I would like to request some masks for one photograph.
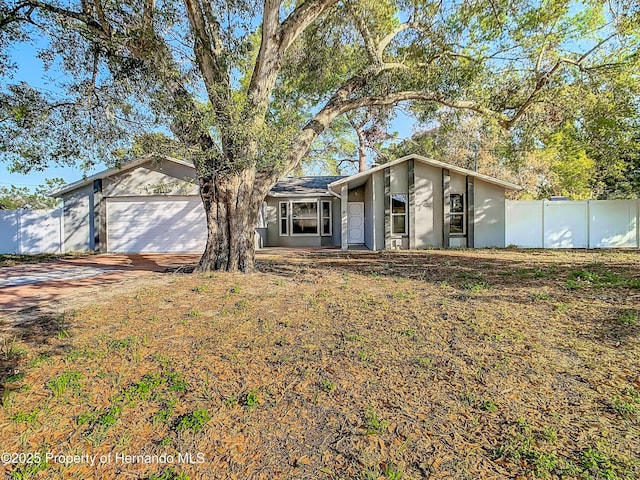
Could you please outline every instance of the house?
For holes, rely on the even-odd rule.
[[[505,247],[505,192],[521,189],[517,185],[448,164],[416,155],[410,155],[354,175],[343,177],[308,177],[286,178],[277,183],[267,195],[256,230],[256,246],[315,247],[365,247],[371,250],[394,249],[415,249],[431,247]],[[95,250],[107,252],[145,252],[198,253],[203,250],[206,239],[206,221],[199,195],[195,170],[190,163],[170,158],[158,159],[146,156],[119,168],[110,169],[64,187],[52,194],[64,200],[64,250]]]

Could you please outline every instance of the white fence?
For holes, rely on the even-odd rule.
[[[59,253],[63,252],[64,232],[62,208],[50,210],[0,210],[0,253],[25,254],[50,253]]]
[[[640,200],[615,200],[589,201],[506,201],[506,215],[505,244],[528,248],[640,248]],[[64,228],[62,208],[50,210],[0,210],[0,253],[34,254],[39,253],[61,253],[64,249]]]
[[[606,200],[600,201],[590,200],[588,201],[507,201],[506,210],[506,244],[527,248],[640,248],[640,200]]]

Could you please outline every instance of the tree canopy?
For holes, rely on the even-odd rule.
[[[497,0],[490,2],[483,0],[263,0],[185,0],[179,3],[156,0],[0,0],[0,44],[4,51],[15,42],[30,41],[52,74],[47,90],[22,82],[11,83],[10,55],[0,56],[0,71],[4,76],[0,101],[3,132],[0,145],[1,157],[20,172],[40,167],[52,161],[86,164],[110,158],[131,146],[133,135],[154,132],[168,136],[197,168],[210,235],[200,267],[251,270],[253,263],[253,233],[259,205],[272,184],[299,164],[318,137],[339,117],[366,108],[384,108],[408,101],[418,116],[428,117],[442,107],[473,112],[507,130],[517,131],[521,125],[544,118],[540,112],[564,108],[552,100],[595,77],[623,85],[637,80],[640,7],[635,0]]]
[[[34,191],[27,187],[23,187],[12,185],[8,187],[0,186],[0,209],[12,210],[23,209],[48,209],[56,207],[60,204],[60,200],[56,198],[52,198],[47,195],[51,190],[64,185],[64,181],[60,178],[46,179],[44,185],[37,187]]]

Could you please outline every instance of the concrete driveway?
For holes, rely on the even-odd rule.
[[[183,266],[194,265],[199,260],[199,255],[144,254],[137,255],[104,254],[43,263],[0,268],[0,317],[15,312],[86,292],[111,288],[130,279]]]

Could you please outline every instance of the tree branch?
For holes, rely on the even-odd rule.
[[[272,91],[285,54],[287,50],[296,38],[324,12],[339,1],[337,0],[307,0],[300,5],[279,25],[280,0],[265,0],[264,4],[262,30],[262,41],[249,86],[249,93],[250,109],[254,110],[251,114],[260,117],[266,112],[267,104]]]
[[[207,25],[205,14],[198,0],[184,0],[187,13],[195,38],[194,52],[201,71],[210,101],[215,106],[217,111],[225,111],[227,106],[229,82],[221,55],[220,46],[222,42],[216,32],[220,28],[216,20],[210,14],[209,18],[216,25]],[[220,90],[221,85],[225,92],[221,99]]]
[[[382,59],[384,52],[389,45],[397,35],[406,30],[410,28],[415,28],[419,25],[410,22],[408,23],[404,23],[400,25],[394,29],[388,34],[378,43],[377,50],[377,56]]]

